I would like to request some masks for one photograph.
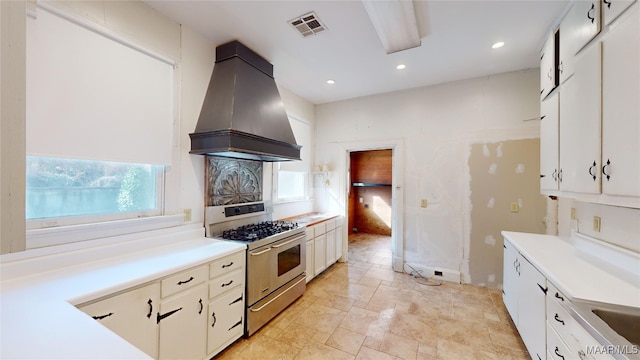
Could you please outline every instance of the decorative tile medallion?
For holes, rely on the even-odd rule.
[[[206,206],[212,206],[234,204],[259,201],[262,201],[262,174],[263,162],[257,161],[221,158],[210,156],[205,156],[206,178]]]

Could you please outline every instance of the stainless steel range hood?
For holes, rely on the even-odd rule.
[[[300,150],[301,146],[297,144],[276,85],[273,75],[273,65],[239,42],[234,41],[216,47],[216,60],[211,78],[204,100],[202,108],[194,133],[189,134],[191,139],[191,154],[210,155],[272,162],[281,161],[300,160]]]

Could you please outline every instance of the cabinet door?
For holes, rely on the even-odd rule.
[[[155,283],[87,305],[78,308],[86,313],[117,334],[153,358],[157,358],[158,344],[158,327],[155,316],[160,304],[160,283]]]
[[[331,230],[326,233],[326,266],[328,267],[335,263],[336,257],[336,233],[335,229]]]
[[[200,359],[205,358],[207,333],[206,334],[208,291],[205,283],[191,289],[183,291],[163,301],[157,314],[157,320],[160,326],[159,349],[159,359]]]
[[[518,306],[519,312],[518,329],[523,340],[532,359],[544,358],[546,351],[546,335],[545,331],[546,315],[546,310],[545,306],[547,289],[546,278],[524,258],[520,256],[520,273],[518,293]]]
[[[518,253],[513,246],[507,239],[504,239],[503,264],[503,301],[510,315],[516,326],[518,325],[518,271],[517,273],[518,265]]]
[[[343,228],[344,227],[340,226],[335,229],[336,238],[336,247],[335,245],[336,251],[336,261],[340,259],[342,257],[343,253]]]
[[[541,103],[540,147],[540,187],[541,191],[558,191],[559,146],[559,105],[558,100],[559,96],[557,93],[552,96]]]
[[[603,38],[602,95],[603,100],[602,139],[602,163],[603,169],[602,192],[606,194],[633,196],[640,197],[640,162],[639,158],[640,148],[640,106],[638,105],[640,97],[640,15],[640,4],[636,4],[611,27],[609,33]]]
[[[610,24],[614,20],[630,6],[635,0],[603,0],[601,5],[602,9],[603,22],[605,26]]]
[[[211,302],[208,307],[208,332],[207,348],[209,354],[219,352],[224,347],[240,337],[243,333],[244,329],[244,314],[243,287],[239,285],[224,295],[218,297]]]
[[[560,42],[560,56],[561,60],[564,58],[577,53],[591,40],[600,32],[600,0],[594,0],[590,1],[576,1],[571,9],[561,23],[560,32],[561,39]]]
[[[313,279],[315,273],[314,270],[314,256],[315,252],[314,245],[314,241],[313,239],[311,240],[306,242],[306,279],[307,283],[312,279]]]
[[[556,75],[555,52],[555,34],[551,34],[544,45],[540,57],[540,91],[541,99],[544,99],[548,95],[550,91],[554,89],[556,85]]]
[[[324,234],[315,237],[314,242],[314,275],[317,275],[323,271],[326,267],[326,234]]]
[[[601,57],[600,44],[598,43],[587,48],[576,58],[575,75],[560,87],[560,190],[572,192],[600,194],[601,119]]]

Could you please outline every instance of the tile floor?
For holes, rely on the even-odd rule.
[[[441,286],[428,286],[417,283],[411,275],[391,271],[390,237],[365,234],[356,234],[349,238],[349,263],[336,263],[310,282],[304,295],[249,339],[240,339],[215,358],[218,359],[373,359],[456,359],[530,359],[501,300],[501,292],[475,286],[443,282]]]

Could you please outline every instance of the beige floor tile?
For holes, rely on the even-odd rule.
[[[337,309],[315,304],[305,310],[300,316],[296,318],[296,323],[321,331],[331,333],[336,329],[347,313]]]
[[[350,354],[345,352],[326,345],[320,344],[313,344],[302,348],[295,358],[297,360],[324,360],[328,359],[337,360],[351,360],[355,359],[355,355]],[[257,357],[255,359],[261,359],[263,358]]]
[[[338,327],[332,334],[326,342],[325,344],[335,348],[346,352],[352,354],[357,355],[365,339],[365,335],[344,328]]]
[[[393,360],[398,359],[394,356],[366,347],[362,347],[357,355],[356,360]]]
[[[396,356],[402,359],[416,359],[418,347],[418,341],[389,333],[387,333],[384,337],[380,346],[380,351],[386,353],[390,355]]]

